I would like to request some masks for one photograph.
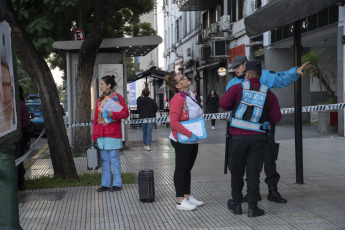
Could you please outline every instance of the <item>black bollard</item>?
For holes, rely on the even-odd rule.
[[[19,209],[18,204],[16,179],[15,162],[14,156],[12,148],[8,148],[4,149],[0,149],[0,202],[1,206],[0,211],[0,230],[22,230],[19,221]]]

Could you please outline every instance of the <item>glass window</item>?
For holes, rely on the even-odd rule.
[[[221,5],[217,5],[216,10],[216,22],[219,22],[222,14],[222,6]]]
[[[333,6],[329,8],[329,21],[330,25],[332,23],[338,22],[338,6]]]
[[[262,1],[260,0],[256,0],[255,3],[255,7],[256,9],[261,7],[262,5]]]
[[[238,0],[238,15],[237,19],[238,18],[237,20],[239,20],[243,18],[243,16],[244,12],[243,14],[244,8],[244,0]]]
[[[228,12],[230,12],[231,20],[231,22],[233,22],[237,21],[236,12],[236,1],[238,0],[231,0],[231,4],[229,4],[229,6],[230,8]]]
[[[209,27],[208,22],[208,14],[206,11],[204,14],[203,12],[202,18],[203,22],[202,20],[202,25],[203,29],[205,29]]]
[[[282,27],[278,27],[277,29],[276,27],[276,41],[279,41],[283,39],[282,34]]]
[[[303,18],[301,20],[301,33],[307,32],[308,30],[308,22],[307,17]]]
[[[318,13],[318,27],[320,27],[328,25],[328,8]]]
[[[308,17],[308,31],[312,30],[317,28],[317,14],[314,14]]]
[[[176,37],[176,42],[180,41],[179,40],[179,20],[176,20],[176,26],[175,30],[177,31],[175,31]]]
[[[272,31],[271,29],[271,43],[277,42],[276,41],[276,29],[275,27]]]
[[[41,106],[42,105],[26,105],[26,107],[27,107],[29,112],[41,112],[42,111]]]
[[[288,38],[292,36],[291,31],[291,24],[290,24],[283,26],[282,31],[283,29],[282,33],[283,31],[283,39],[284,39]]]
[[[216,23],[216,7],[209,9],[210,17],[210,24],[215,23]]]

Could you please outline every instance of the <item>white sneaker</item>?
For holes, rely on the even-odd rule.
[[[144,145],[144,149],[147,150],[148,146]]]
[[[188,200],[190,203],[198,207],[198,206],[202,206],[204,203],[203,202],[196,199],[192,196],[190,196]]]
[[[212,126],[212,130],[215,130],[215,126]]]
[[[149,151],[151,151],[151,147],[149,146],[148,145],[146,149]]]
[[[177,204],[176,207],[176,209],[181,210],[187,211],[191,211],[196,209],[196,206],[192,204],[185,198],[181,203],[182,204]]]

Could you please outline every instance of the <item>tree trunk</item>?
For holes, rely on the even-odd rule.
[[[59,176],[65,178],[73,178],[77,179],[78,177],[72,155],[61,111],[58,94],[54,80],[50,70],[47,64],[42,56],[35,47],[20,21],[14,9],[10,0],[7,0],[7,5],[8,9],[13,15],[13,23],[12,27],[15,38],[14,44],[17,55],[21,61],[25,69],[37,86],[40,94],[44,118],[44,123],[46,131],[48,135],[48,141],[51,158],[55,176]]]
[[[108,5],[106,1],[99,1],[95,0],[95,19],[93,29],[91,33],[86,37],[84,42],[83,42],[79,52],[78,66],[77,77],[76,81],[77,87],[76,97],[78,102],[76,108],[76,123],[86,123],[90,122],[91,108],[91,103],[90,88],[93,75],[94,66],[96,58],[98,51],[103,39],[106,25],[108,9],[107,8]],[[80,152],[85,151],[85,147],[89,145],[91,140],[90,135],[90,127],[77,127],[75,132],[74,139],[74,145],[73,147],[75,152]]]

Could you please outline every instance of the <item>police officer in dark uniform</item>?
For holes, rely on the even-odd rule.
[[[229,157],[228,165],[231,175],[232,200],[228,200],[228,208],[235,214],[242,214],[242,210],[241,205],[243,196],[242,191],[244,183],[243,177],[246,171],[248,210],[248,217],[257,217],[265,214],[264,210],[258,208],[259,187],[260,173],[268,142],[267,131],[270,123],[274,123],[279,122],[282,116],[276,96],[270,91],[268,86],[260,84],[261,70],[261,63],[257,61],[251,61],[246,63],[246,77],[247,81],[232,86],[221,98],[219,102],[220,107],[228,111],[232,110],[232,117],[229,129],[230,136],[228,157]]]

